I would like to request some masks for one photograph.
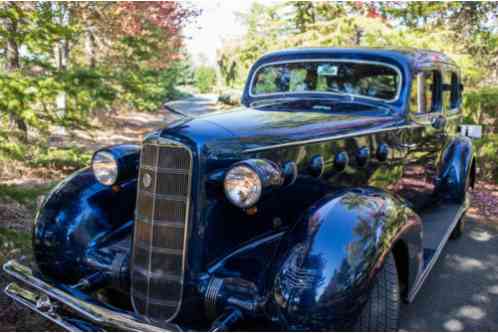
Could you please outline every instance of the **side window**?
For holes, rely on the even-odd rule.
[[[442,95],[442,99],[443,111],[447,111],[452,109],[452,88],[451,90],[452,84],[451,86],[452,78],[452,73],[450,72],[444,72],[443,78]]]
[[[451,75],[451,109],[456,109],[460,106],[461,100],[461,88],[459,79],[457,74],[452,72]]]
[[[440,107],[440,101],[439,94],[440,96],[441,74],[437,71],[425,71],[417,74],[412,85],[412,88],[410,98],[410,111],[418,114],[429,113],[439,111]]]
[[[415,76],[414,76],[411,89],[410,96],[410,101],[409,108],[411,113],[416,114],[421,112],[421,108],[419,108],[419,98],[420,82],[418,82],[422,80],[422,73],[420,73]]]

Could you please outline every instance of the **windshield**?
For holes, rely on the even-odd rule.
[[[401,79],[399,71],[392,66],[385,64],[373,62],[360,62],[340,60],[325,61],[309,61],[282,63],[265,65],[257,70],[252,79],[250,91],[251,96],[256,97],[268,95],[304,93],[329,93],[356,96],[391,101],[397,99]]]

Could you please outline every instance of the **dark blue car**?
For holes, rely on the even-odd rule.
[[[435,263],[448,239],[460,236],[469,199],[468,189],[474,185],[476,174],[475,153],[471,139],[461,134],[462,87],[460,72],[454,62],[443,54],[424,50],[307,48],[286,50],[265,55],[250,70],[239,108],[194,118],[186,117],[147,136],[141,146],[117,145],[96,151],[91,167],[80,170],[59,184],[45,199],[37,215],[33,230],[34,266],[10,260],[3,269],[15,279],[4,291],[12,298],[69,330],[173,331],[180,330],[314,330],[398,330],[400,303],[413,301]]]

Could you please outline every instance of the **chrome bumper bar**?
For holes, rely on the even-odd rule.
[[[69,331],[82,331],[81,327],[77,325],[76,320],[73,322],[57,312],[57,305],[61,304],[65,306],[82,318],[92,324],[97,326],[102,329],[107,328],[122,331],[148,331],[152,332],[165,331],[181,331],[180,326],[173,324],[168,324],[164,327],[155,326],[145,322],[136,317],[131,313],[118,311],[84,301],[34,276],[32,270],[12,259],[3,266],[4,271],[17,280],[36,290],[37,291],[31,291],[20,286],[14,282],[9,284],[5,289],[5,293],[14,300],[26,306],[65,329]]]

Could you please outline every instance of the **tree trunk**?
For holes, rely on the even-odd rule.
[[[5,23],[6,29],[9,33],[9,35],[7,39],[5,53],[6,57],[6,61],[5,68],[6,72],[11,73],[16,71],[20,69],[20,64],[19,47],[18,43],[16,39],[16,35],[18,32],[18,22],[13,19],[7,19]],[[21,138],[25,143],[28,139],[28,128],[27,124],[24,119],[16,113],[12,112],[9,115],[10,123],[18,129],[21,133]],[[8,3],[8,6],[16,6],[12,3]]]
[[[86,32],[86,40],[85,47],[87,62],[90,68],[95,68],[96,64],[96,55],[95,51],[96,47],[96,40],[94,35],[90,28],[88,28]]]

